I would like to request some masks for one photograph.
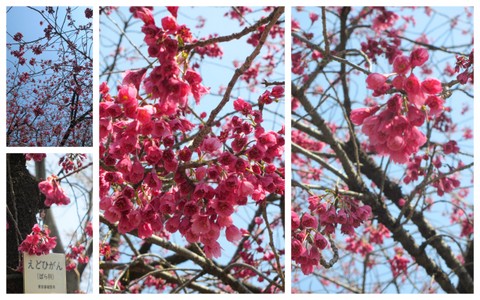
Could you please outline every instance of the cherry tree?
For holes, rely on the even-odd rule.
[[[473,293],[473,111],[473,7],[448,8],[332,7],[297,7],[292,12],[292,227],[292,275],[294,292],[405,293]]]
[[[92,273],[90,259],[93,251],[92,206],[92,165],[91,156],[84,154],[55,154],[32,153],[28,154],[7,154],[7,256],[7,293],[23,293],[23,253],[31,255],[42,255],[52,253],[65,253],[66,261],[66,270],[67,292],[72,293],[91,291],[92,283]]]
[[[222,8],[152,7],[100,7],[101,50],[100,75],[100,266],[100,293],[279,293],[285,290],[284,263],[284,136],[283,109],[284,9],[280,7],[226,7]]]
[[[7,7],[7,122],[6,126],[7,146],[92,146],[92,69],[93,65],[92,46],[92,23],[93,9],[85,7]]]

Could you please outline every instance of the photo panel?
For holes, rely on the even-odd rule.
[[[7,27],[6,40],[7,59],[6,90],[6,147],[93,147],[92,132],[93,108],[93,31],[92,27],[93,9],[89,7],[57,7],[47,6],[42,7],[8,6],[6,10]]]
[[[285,293],[284,254],[285,209],[284,126],[284,19],[284,7],[100,7],[100,235],[100,293]]]
[[[93,251],[93,239],[92,218],[93,196],[92,155],[75,153],[7,153],[6,158],[6,168],[5,173],[7,180],[6,206],[7,210],[6,251],[6,271],[7,293],[43,293],[93,293],[93,268],[91,259]]]
[[[292,293],[473,293],[473,7],[366,7],[292,7],[292,192],[291,240],[292,264]]]

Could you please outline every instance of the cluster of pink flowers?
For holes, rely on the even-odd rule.
[[[441,170],[443,164],[444,156],[440,154],[436,154],[432,159],[431,163],[433,167],[430,171],[433,171],[431,176],[436,179],[431,184],[432,187],[436,188],[437,195],[442,196],[446,193],[450,193],[460,187],[460,181],[458,178],[458,172],[450,175],[446,175]],[[427,154],[421,155],[423,156],[414,155],[407,164],[406,174],[402,181],[407,184],[418,180],[420,176],[425,176],[427,168],[431,168],[429,163],[422,164],[422,162],[429,162],[431,157]],[[452,140],[442,145],[443,153],[445,154],[457,154],[459,151],[456,141],[452,141]],[[458,164],[457,168],[460,168],[465,165],[460,161]]]
[[[406,163],[411,155],[418,152],[419,148],[426,142],[426,136],[416,127],[423,124],[425,117],[422,111],[413,106],[409,106],[409,111],[405,117],[402,112],[403,102],[401,96],[397,94],[388,100],[387,108],[383,110],[377,115],[372,115],[367,117],[362,120],[358,119],[359,110],[352,111],[351,116],[353,123],[357,125],[363,124],[362,132],[369,136],[369,142],[371,147],[380,155],[389,155],[394,162],[401,163]]]
[[[451,193],[452,191],[460,186],[460,181],[456,178],[455,173],[453,176],[447,177],[449,176],[445,176],[440,172],[439,171],[439,176],[440,178],[432,183],[432,184],[437,190],[437,195],[442,196],[446,193]]]
[[[469,190],[464,188],[459,190],[458,194],[459,198],[455,197],[451,200],[454,207],[450,217],[451,224],[460,224],[462,229],[461,230],[460,237],[470,237],[474,232],[474,216],[472,212],[467,212],[466,208],[467,210],[468,204],[462,199],[469,195]]]
[[[189,243],[202,242],[207,257],[220,257],[221,247],[217,240],[223,230],[228,241],[236,243],[245,233],[234,224],[232,216],[238,206],[246,205],[249,198],[261,204],[269,193],[284,194],[284,169],[277,166],[274,162],[282,157],[284,149],[284,128],[278,131],[265,130],[262,126],[263,118],[261,110],[254,109],[250,103],[239,98],[233,104],[237,114],[216,124],[221,132],[217,134],[210,132],[200,141],[197,148],[184,146],[184,138],[194,134],[193,130],[203,128],[186,119],[191,110],[186,105],[189,96],[193,96],[197,103],[208,90],[202,85],[202,78],[179,55],[179,39],[184,43],[192,42],[192,37],[187,27],[176,23],[176,9],[168,8],[172,15],[161,19],[162,29],[156,27],[151,7],[130,8],[134,16],[144,22],[142,29],[150,56],[158,58],[160,65],[154,67],[148,75],[146,69],[127,73],[115,97],[111,95],[105,82],[99,87],[102,98],[100,105],[100,156],[101,160],[100,177],[100,208],[109,222],[118,223],[118,232],[125,233],[136,229],[140,238],[147,238],[154,234],[166,237],[171,233],[179,232]],[[282,87],[276,86],[260,95],[258,102],[267,105],[284,96]],[[152,103],[147,99],[142,99],[138,92],[142,84],[146,92],[152,96]],[[202,119],[207,114],[199,114]]]
[[[85,247],[83,244],[75,245],[77,246],[70,245],[68,253],[66,255],[67,264],[66,269],[69,271],[74,270],[77,266],[77,264],[87,264],[89,261],[89,257],[86,253],[85,251]]]
[[[93,237],[93,225],[91,221],[89,222],[88,222],[85,228],[85,232],[88,238],[89,236],[89,238]]]
[[[202,80],[201,76],[191,68],[184,70],[179,69],[183,59],[179,55],[179,39],[183,43],[188,43],[192,41],[192,36],[190,30],[184,25],[178,25],[176,19],[177,11],[174,9],[170,9],[172,16],[167,16],[161,19],[161,29],[155,23],[152,7],[131,7],[130,10],[135,18],[141,19],[144,23],[142,27],[142,31],[145,35],[144,40],[148,48],[148,53],[150,57],[157,58],[160,64],[154,68],[150,73],[143,81],[147,93],[152,95],[152,98],[160,100],[154,106],[154,108],[147,109],[148,116],[153,113],[155,108],[157,113],[168,115],[174,115],[177,111],[178,106],[183,107],[187,105],[189,95],[193,95],[196,102],[198,104],[202,95],[208,93],[209,89],[205,87],[201,84]],[[141,70],[143,74],[130,81],[127,77],[124,79],[122,88],[128,91],[122,95],[126,99],[118,99],[122,103],[136,105],[136,98],[132,99],[139,87],[139,84],[145,71]]]
[[[37,162],[41,161],[46,158],[46,154],[44,153],[27,153],[29,154],[25,154],[25,158],[28,162],[28,160],[33,160]]]
[[[384,225],[380,223],[376,226],[374,226],[371,221],[370,223],[366,225],[364,229],[363,234],[359,235],[354,235],[348,236],[345,240],[347,244],[346,249],[347,250],[353,253],[358,253],[365,257],[368,254],[374,249],[373,244],[381,245],[384,243],[384,239],[390,237],[390,232]]]
[[[401,41],[400,39],[394,36],[393,36],[388,39],[389,40],[378,37],[368,38],[367,37],[367,41],[361,43],[361,48],[362,50],[374,64],[377,60],[377,57],[381,55],[385,55],[391,65],[396,56],[403,54],[399,48]]]
[[[62,166],[62,168],[65,173],[69,173],[77,170],[83,166],[83,161],[87,158],[86,154],[65,154],[67,155],[61,157],[58,163],[58,164]]]
[[[367,205],[360,206],[359,201],[348,197],[344,197],[336,204],[343,207],[339,208],[334,204],[328,204],[317,196],[309,196],[309,209],[312,214],[306,212],[300,217],[293,209],[291,218],[292,230],[292,259],[300,265],[303,273],[306,275],[313,273],[315,267],[319,265],[321,257],[321,251],[325,249],[329,244],[325,236],[329,236],[335,233],[338,224],[342,233],[349,236],[355,236],[354,230],[371,217],[371,208]]]
[[[226,124],[219,136],[211,135],[205,138],[197,153],[204,157],[212,160],[186,172],[179,167],[181,163],[191,162],[193,152],[188,148],[183,148],[176,151],[172,149],[174,141],[169,134],[162,139],[157,139],[154,132],[150,133],[154,138],[144,141],[145,156],[133,161],[129,154],[137,148],[126,143],[138,143],[139,128],[135,120],[124,129],[130,131],[127,135],[121,132],[105,132],[112,140],[108,153],[105,147],[102,152],[105,156],[104,163],[110,166],[116,165],[117,171],[101,171],[101,198],[100,206],[109,222],[119,222],[118,226],[119,232],[128,232],[137,228],[139,237],[146,238],[154,234],[164,234],[163,229],[172,233],[178,231],[190,242],[203,242],[206,256],[219,257],[221,248],[217,241],[221,230],[225,229],[227,240],[234,242],[240,239],[242,235],[239,229],[233,224],[232,216],[236,206],[246,205],[248,196],[258,202],[263,201],[267,193],[284,193],[283,170],[278,169],[272,162],[283,154],[284,140],[283,136],[284,132],[266,131],[261,127],[262,120],[261,113],[252,109],[251,105],[242,99],[234,101],[234,108],[246,118],[235,116]],[[163,181],[159,177],[165,177],[169,172],[174,172],[175,187],[166,192],[162,192]],[[156,126],[163,126],[163,130],[171,131],[177,120],[172,120],[170,124],[159,120],[155,120]],[[232,152],[222,150],[227,140],[231,140]],[[108,195],[110,187],[121,187],[112,195]],[[131,186],[143,182],[141,187],[136,189]],[[252,134],[255,142],[248,144]],[[163,174],[155,171],[164,168]],[[209,183],[218,182],[215,187]],[[254,120],[254,125],[248,120]],[[262,169],[260,162],[264,165]]]
[[[366,78],[367,88],[373,90],[373,96],[383,95],[394,88],[396,93],[388,100],[386,107],[377,114],[381,107],[377,106],[352,110],[350,117],[355,125],[363,125],[362,132],[368,136],[370,145],[379,155],[389,155],[392,160],[397,163],[407,163],[412,154],[418,153],[419,149],[426,141],[426,137],[418,128],[425,122],[426,118],[433,118],[442,114],[444,101],[439,95],[443,90],[441,82],[434,78],[427,78],[421,83],[413,72],[414,68],[423,65],[429,58],[428,52],[423,48],[416,48],[409,56],[397,55],[393,61],[393,69],[395,77],[389,83],[385,74],[373,73]],[[425,107],[429,108],[427,114]]]
[[[429,160],[428,155],[418,156],[420,155],[414,155],[407,164],[407,168],[405,177],[403,178],[403,182],[407,184],[418,180],[419,176],[423,176],[425,175],[425,171],[421,164],[423,160]]]
[[[458,56],[456,57],[457,61],[454,69],[455,73],[460,73],[457,75],[457,79],[461,84],[465,84],[470,81],[473,85],[474,79],[473,65],[474,61],[474,53],[473,48],[468,58],[463,56]],[[459,72],[462,71],[461,73]]]
[[[408,264],[410,261],[408,258],[403,255],[403,249],[399,247],[396,247],[395,250],[396,253],[394,257],[389,260],[390,265],[392,272],[395,277],[403,273],[406,273],[407,271]]]
[[[43,231],[38,224],[35,224],[32,229],[32,231],[22,242],[17,249],[21,252],[27,253],[30,255],[41,255],[48,254],[56,245],[56,237],[49,237],[50,231],[45,225]]]
[[[390,11],[384,7],[377,7],[375,8],[378,13],[378,14],[373,21],[372,28],[375,32],[380,33],[384,31],[385,30],[392,28],[393,26],[400,17],[395,13],[391,11]]]
[[[120,254],[116,248],[112,248],[108,243],[101,242],[99,246],[99,252],[102,257],[103,255],[103,260],[106,261],[116,261],[119,259],[120,255]]]
[[[66,195],[58,180],[57,176],[53,175],[47,178],[47,180],[40,182],[38,186],[40,190],[40,192],[44,194],[46,198],[45,203],[46,206],[50,206],[54,204],[61,205],[66,205],[70,203],[70,199]]]

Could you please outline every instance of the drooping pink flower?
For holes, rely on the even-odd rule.
[[[152,226],[150,223],[146,222],[142,222],[138,228],[138,237],[142,239],[145,239],[150,237],[153,235],[153,231]]]
[[[139,107],[137,108],[137,112],[136,119],[141,123],[144,125],[152,122],[152,115],[156,114],[155,113],[155,107],[151,105],[144,105],[146,106]]]
[[[292,210],[291,213],[291,222],[292,230],[295,230],[299,228],[301,223],[300,219],[295,211]]]
[[[200,235],[205,234],[209,232],[211,227],[210,222],[208,215],[202,214],[201,215],[200,213],[193,216],[192,217],[192,225],[191,229],[193,233]]]
[[[380,106],[376,106],[365,108],[360,108],[352,110],[350,114],[350,118],[353,124],[357,125],[361,125],[366,118],[371,116],[375,114],[380,108]]]
[[[293,238],[292,241],[291,247],[292,259],[296,259],[304,254],[305,250],[304,246],[303,246],[302,242],[295,238]]]
[[[232,141],[231,146],[234,152],[237,153],[241,152],[247,144],[248,142],[248,137],[246,136],[239,136]]]
[[[129,70],[125,71],[123,81],[122,80],[122,85],[127,85],[127,86],[131,84],[138,90],[140,89],[140,85],[141,83],[144,79],[146,74],[147,68],[146,68],[141,69],[136,71],[133,71]]]
[[[32,231],[21,243],[18,248],[18,251],[21,252],[27,253],[30,255],[44,255],[49,253],[56,245],[56,237],[52,237],[48,234],[50,234],[50,230],[45,226],[43,231],[38,224],[35,224],[32,229]]]
[[[316,218],[308,213],[304,213],[302,217],[301,222],[302,226],[309,228],[315,228],[318,226],[318,222]]]
[[[275,98],[280,98],[284,96],[284,87],[280,85],[277,85],[273,87],[271,92],[271,96]]]
[[[204,248],[205,256],[206,254],[207,258],[217,258],[221,256],[221,251],[222,249],[220,245],[217,241],[213,240],[208,243],[205,243]]]
[[[425,104],[430,108],[429,115],[438,117],[443,111],[444,109],[444,99],[443,99],[440,97],[432,95],[431,95],[427,97]]]
[[[116,212],[121,215],[128,213],[133,208],[133,204],[131,200],[128,198],[122,195],[120,195],[114,200],[112,208],[109,210],[112,212]]]
[[[145,172],[144,168],[141,163],[137,160],[133,163],[129,173],[128,172],[127,180],[134,184],[136,184],[143,180],[144,176],[145,176]]]
[[[167,6],[167,10],[171,13],[174,18],[177,18],[177,15],[179,7],[177,6]]]
[[[315,23],[319,18],[319,15],[313,12],[310,12],[309,15],[310,21],[311,19],[311,24]]]
[[[372,27],[374,31],[378,33],[391,28],[396,22],[400,17],[395,13],[386,9],[383,9],[373,21]]]
[[[251,195],[254,191],[254,185],[249,181],[245,179],[241,181],[238,188],[238,195],[241,197],[245,197]]]
[[[153,7],[149,6],[131,6],[129,10],[131,11],[135,19],[136,18],[141,19],[145,24],[146,25],[150,25],[155,24],[154,18],[153,15]]]
[[[460,150],[458,146],[456,141],[452,140],[449,141],[443,145],[443,150],[445,154],[449,154],[452,153],[457,154]]]
[[[217,214],[225,217],[229,216],[233,214],[235,210],[234,205],[235,204],[229,201],[219,200],[215,200],[212,204],[212,208],[214,209]]]
[[[397,250],[400,248],[396,248],[397,254],[391,259],[389,259],[390,266],[392,272],[395,277],[402,273],[406,273],[407,271],[408,264],[410,261],[409,259],[403,256],[403,251],[401,250]]]
[[[443,89],[442,86],[441,82],[437,79],[433,78],[429,78],[425,80],[424,80],[421,85],[422,91],[426,93],[426,94],[435,95],[441,93]]]
[[[356,213],[359,218],[360,219],[364,221],[370,218],[372,211],[371,207],[368,205],[363,205],[357,209]]]
[[[233,102],[234,109],[237,111],[242,113],[243,115],[248,116],[252,111],[252,105],[241,98],[239,98]]]
[[[191,69],[188,69],[184,76],[184,79],[190,84],[190,88],[191,92],[193,95],[197,105],[198,103],[199,105],[200,99],[205,94],[209,93],[209,88],[207,88],[201,84],[202,80],[202,78],[198,73]]]
[[[86,231],[87,236],[92,237],[93,237],[93,226],[91,221],[89,221],[86,226],[85,229],[85,233]]]
[[[136,102],[137,90],[133,84],[128,84],[130,85],[122,85],[119,89],[117,99],[118,103],[122,104],[127,105],[133,102]]]
[[[204,151],[211,154],[216,153],[219,151],[222,146],[222,142],[216,137],[207,137],[203,142],[201,148]]]
[[[226,228],[226,232],[225,230],[227,240],[233,243],[241,239],[242,235],[240,231],[235,225],[231,225]]]
[[[405,75],[410,71],[411,67],[410,58],[406,56],[402,55],[397,55],[393,62],[393,71],[399,75]]]
[[[59,183],[56,176],[52,175],[47,178],[47,180],[40,182],[38,186],[40,190],[46,197],[45,202],[45,206],[50,206],[54,204],[61,205],[66,205],[70,203],[70,199],[66,195]]]
[[[395,77],[392,81],[392,86],[398,90],[402,90],[404,85],[405,80],[406,78],[402,75],[398,75],[400,76],[395,76]]]
[[[387,78],[382,74],[376,73],[372,73],[368,75],[366,80],[367,86],[367,88],[373,90],[377,90],[383,87],[386,82]]]
[[[162,17],[161,22],[162,26],[165,31],[172,34],[176,32],[178,27],[178,25],[175,18],[172,16],[167,16],[163,18]]]
[[[425,96],[423,92],[422,91],[420,82],[416,76],[412,73],[405,81],[404,83],[404,87],[405,91],[407,94],[409,102],[416,105],[418,107],[424,104],[425,102]]]
[[[100,94],[104,95],[104,96],[108,94],[109,90],[108,84],[106,82],[102,82],[99,87]]]
[[[346,224],[348,221],[348,216],[345,210],[344,209],[340,209],[337,213],[336,218],[336,223],[341,224]]]
[[[421,47],[414,49],[410,55],[410,63],[412,67],[421,66],[429,59],[429,55],[427,50],[424,48]]]
[[[407,118],[411,125],[416,126],[422,126],[426,118],[425,112],[415,106],[409,106],[407,116]]]
[[[267,148],[276,145],[277,141],[276,137],[276,133],[272,131],[269,131],[262,134],[258,137],[258,142],[262,145]]]

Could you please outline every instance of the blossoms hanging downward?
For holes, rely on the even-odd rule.
[[[395,250],[396,254],[393,258],[389,259],[391,270],[394,276],[397,276],[403,273],[407,272],[408,263],[411,261],[406,257],[404,256],[402,248],[396,247]]]
[[[353,124],[358,125],[363,125],[362,132],[369,136],[369,146],[380,155],[388,155],[395,163],[407,163],[412,154],[417,153],[422,145],[426,142],[426,136],[417,128],[423,125],[426,119],[437,117],[442,113],[444,101],[439,95],[443,90],[441,82],[434,78],[428,78],[421,82],[413,73],[414,68],[423,65],[429,58],[427,50],[423,48],[417,48],[408,56],[400,54],[394,58],[392,65],[395,76],[391,82],[387,82],[387,76],[376,73],[371,74],[366,78],[367,88],[373,90],[373,96],[385,95],[389,90],[396,89],[397,93],[392,96],[383,110],[377,114],[381,107],[377,105],[369,108],[361,108],[352,110],[350,117]]]
[[[235,243],[248,233],[235,225],[233,215],[238,207],[247,205],[249,199],[261,204],[270,193],[284,194],[284,169],[277,167],[276,161],[282,158],[284,147],[284,129],[273,131],[264,129],[262,110],[239,98],[234,103],[235,115],[211,124],[220,129],[208,131],[190,146],[185,143],[206,125],[189,117],[200,107],[189,108],[187,104],[189,96],[199,105],[200,98],[209,90],[202,85],[202,77],[195,71],[196,65],[189,65],[186,59],[188,51],[181,49],[194,42],[188,28],[177,23],[175,8],[168,9],[171,14],[161,19],[161,28],[156,26],[151,7],[130,8],[135,17],[144,21],[142,29],[149,56],[157,58],[159,63],[150,70],[127,71],[116,95],[110,94],[106,82],[99,87],[102,98],[100,105],[100,207],[107,221],[118,224],[118,232],[125,233],[136,230],[139,238],[146,239],[154,234],[167,238],[176,231],[190,243],[201,243],[207,258],[220,257],[222,249],[218,239],[223,232],[229,242]],[[267,106],[284,96],[284,88],[280,85],[264,91],[257,102]],[[105,259],[111,256],[110,249],[104,246]],[[203,119],[208,115],[202,112],[199,117]]]
[[[284,128],[277,132],[265,130],[262,126],[263,119],[261,111],[252,109],[252,105],[241,99],[235,100],[234,107],[243,116],[234,116],[223,126],[220,135],[209,134],[194,153],[187,147],[176,149],[174,136],[177,132],[188,133],[194,128],[192,123],[182,118],[165,118],[154,107],[137,107],[136,91],[134,84],[120,87],[116,98],[109,95],[107,87],[101,87],[104,101],[100,103],[102,145],[101,156],[105,165],[115,167],[115,171],[101,169],[100,179],[101,193],[100,209],[104,211],[105,218],[112,223],[118,222],[118,232],[125,233],[137,229],[139,238],[147,238],[154,234],[165,236],[178,231],[191,243],[202,242],[207,257],[220,257],[222,248],[217,240],[223,230],[228,241],[235,243],[244,235],[233,223],[232,215],[237,207],[246,205],[249,197],[259,204],[270,193],[284,194],[283,170],[274,166],[274,160],[282,157],[284,146]],[[283,97],[283,89],[277,87],[268,92],[269,97]],[[139,147],[145,149],[142,154],[133,156]],[[193,166],[185,170],[184,163],[194,162]],[[130,113],[132,106],[137,108],[137,113]],[[170,183],[167,176],[174,174]],[[231,145],[232,152],[225,145]],[[273,101],[265,101],[266,106]],[[266,92],[259,97],[265,97]]]
[[[142,31],[145,35],[144,40],[148,47],[148,53],[150,57],[157,58],[161,65],[156,66],[144,80],[145,91],[153,98],[160,101],[155,104],[156,112],[167,115],[174,115],[177,111],[177,107],[185,107],[189,96],[192,95],[198,105],[201,97],[209,92],[209,89],[202,85],[202,77],[194,70],[188,67],[183,70],[179,67],[184,64],[185,56],[183,52],[179,50],[179,43],[187,43],[192,42],[192,35],[189,29],[184,25],[177,24],[176,17],[176,11],[169,10],[173,16],[167,16],[161,19],[161,24],[162,28],[156,26],[153,14],[153,7],[131,7],[130,10],[135,18],[141,19],[144,23],[142,27]],[[131,76],[136,74],[127,74],[122,84],[127,85],[131,83],[135,85],[137,91],[139,87],[139,82],[143,80],[145,73],[145,69],[138,72],[138,76]]]
[[[308,200],[310,213],[306,212],[300,217],[293,209],[291,213],[292,235],[292,259],[300,265],[303,273],[306,275],[311,274],[320,263],[321,259],[321,251],[325,249],[329,244],[326,237],[335,233],[337,225],[340,226],[341,233],[351,237],[355,236],[355,229],[370,218],[371,214],[371,207],[367,205],[360,206],[360,201],[346,197],[338,197],[336,204],[329,204],[325,201],[320,201],[320,197],[316,196],[311,196]]]
[[[33,160],[37,162],[41,161],[46,158],[46,154],[44,153],[27,153],[26,155],[25,153],[25,158],[28,162],[28,160]]]
[[[44,202],[46,206],[50,206],[54,204],[61,205],[67,205],[70,203],[70,199],[66,196],[64,191],[59,182],[56,176],[52,175],[47,178],[47,180],[40,182],[38,186],[39,186],[40,191],[44,194],[46,198]]]
[[[21,252],[27,253],[30,255],[41,255],[48,254],[56,245],[56,237],[49,237],[50,231],[45,225],[43,231],[38,224],[35,224],[32,229],[32,231],[22,242],[17,249]]]
[[[76,245],[70,245],[68,251],[66,255],[67,264],[66,267],[67,271],[69,271],[74,270],[77,266],[77,264],[87,264],[89,261],[89,257],[86,252],[85,246],[82,244],[78,244]]]
[[[401,163],[407,163],[412,154],[418,152],[419,148],[426,142],[426,136],[416,127],[424,123],[425,118],[424,113],[412,105],[408,106],[409,111],[405,117],[402,113],[402,98],[397,94],[392,97],[387,103],[387,109],[383,110],[380,114],[367,117],[363,121],[363,125],[362,132],[369,136],[369,140],[370,144],[379,155],[389,155],[394,162]]]

